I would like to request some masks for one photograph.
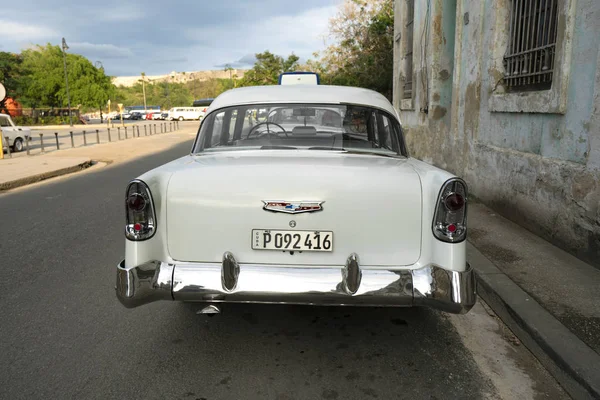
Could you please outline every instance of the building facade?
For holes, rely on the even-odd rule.
[[[472,195],[501,214],[595,266],[600,267],[600,0],[395,0],[394,89],[394,105],[400,113],[408,144],[414,156],[466,178]]]

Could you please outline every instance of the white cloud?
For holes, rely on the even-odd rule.
[[[302,59],[310,58],[313,52],[324,48],[323,37],[326,33],[329,18],[334,16],[342,0],[258,0],[220,0],[209,5],[204,1],[171,0],[168,5],[160,0],[146,0],[145,5],[119,0],[107,0],[99,4],[76,0],[61,0],[57,2],[36,2],[34,7],[26,0],[11,3],[10,18],[0,16],[0,41],[4,51],[19,51],[35,44],[52,43],[59,46],[61,37],[65,37],[71,52],[82,54],[93,62],[102,61],[108,74],[132,75],[143,69],[149,74],[162,74],[172,70],[187,71],[206,69],[222,69],[218,65],[230,63],[235,68],[244,68],[253,65],[254,54],[268,50],[285,58],[292,52]],[[167,18],[168,10],[177,10],[177,18]]]
[[[313,8],[296,15],[275,16],[266,18],[245,26],[226,24],[215,27],[214,26],[188,29],[185,33],[186,38],[206,46],[206,38],[210,38],[212,44],[221,49],[226,49],[224,62],[218,64],[230,64],[240,65],[243,58],[247,58],[248,53],[253,54],[267,50],[286,57],[292,52],[303,58],[311,57],[313,52],[325,47],[325,35],[327,34],[329,21],[336,13],[338,9],[336,5],[327,7]],[[238,61],[231,60],[232,55],[239,54]],[[222,52],[212,50],[213,59],[216,54]]]
[[[28,24],[0,19],[0,36],[5,40],[13,40],[22,42],[25,41],[57,36],[57,34],[53,29],[38,25]]]
[[[106,58],[123,58],[134,57],[134,54],[131,49],[123,47],[116,46],[112,44],[94,44],[86,42],[76,42],[67,44],[73,52],[80,53],[91,58],[90,56]]]
[[[105,8],[101,10],[96,9],[88,11],[88,15],[92,18],[97,18],[103,21],[110,21],[114,22],[129,21],[144,19],[147,17],[142,6],[128,5],[122,5],[115,7]]]

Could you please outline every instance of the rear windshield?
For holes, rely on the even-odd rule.
[[[230,107],[217,110],[206,117],[201,125],[198,139],[195,144],[193,153],[223,151],[267,149],[331,150],[375,153],[383,155],[407,155],[398,121],[388,113],[378,109],[362,106],[346,104],[337,105],[301,104],[270,104],[266,105],[247,105]]]

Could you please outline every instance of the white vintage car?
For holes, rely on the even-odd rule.
[[[2,137],[3,149],[7,147],[7,142],[10,147],[12,152],[19,152],[24,150],[25,146],[25,141],[31,141],[31,132],[30,128],[16,126],[12,120],[11,116],[7,114],[0,114],[0,130],[2,133]]]
[[[474,273],[466,260],[467,187],[463,179],[409,156],[403,136],[399,115],[386,98],[373,91],[359,88],[318,85],[280,85],[229,90],[214,100],[207,111],[190,154],[147,172],[130,182],[126,190],[125,258],[117,267],[117,298],[129,308],[160,300],[204,303],[201,313],[218,313],[221,302],[369,306],[426,306],[452,313],[466,313],[476,301]]]

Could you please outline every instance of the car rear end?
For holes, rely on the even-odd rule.
[[[374,151],[337,151],[323,147],[299,150],[290,146],[272,144],[253,150],[202,152],[185,157],[144,175],[129,185],[126,195],[126,258],[117,267],[117,296],[126,307],[134,307],[161,299],[212,304],[239,302],[321,305],[404,306],[427,306],[453,313],[466,313],[475,303],[475,278],[465,256],[467,189],[465,182],[449,173],[401,154],[396,155]],[[235,129],[225,115],[211,115],[202,127],[213,126],[221,139]],[[253,114],[240,110],[234,114],[250,119]],[[199,137],[210,145],[211,137],[201,132]],[[241,136],[249,142],[252,135],[251,129]],[[272,128],[267,128],[269,137],[273,136]],[[380,130],[387,125],[380,119]]]

